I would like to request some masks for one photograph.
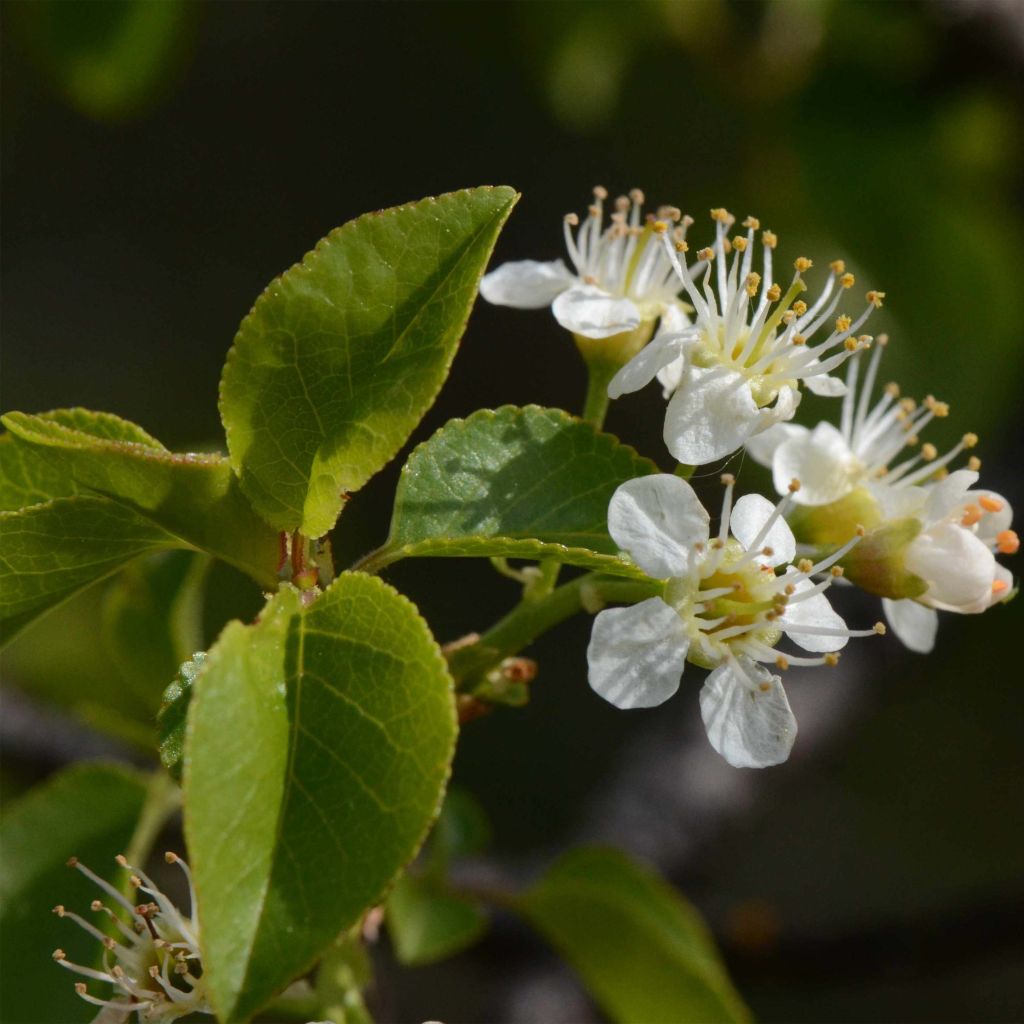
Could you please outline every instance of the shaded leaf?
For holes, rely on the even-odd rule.
[[[729,981],[710,934],[695,910],[671,887],[618,851],[594,848],[574,850],[560,860],[522,898],[519,909],[575,969],[599,1005],[616,1021],[649,1024],[655,1021],[674,1022],[748,1021],[749,1013]]]
[[[244,489],[258,511],[274,526],[318,538],[333,527],[342,506],[343,492],[357,490],[395,455],[435,398],[448,370],[497,235],[517,197],[511,188],[470,189],[359,217],[330,233],[305,259],[272,282],[242,323],[223,371],[220,407],[231,459]]]
[[[0,511],[15,511],[31,505],[44,503],[54,498],[73,496],[79,489],[67,469],[32,446],[18,442],[10,433],[0,434]]]
[[[387,921],[396,954],[400,962],[408,966],[421,966],[449,957],[474,943],[486,931],[488,920],[486,914],[475,904],[449,892],[437,881],[407,873],[396,884],[387,902]]]
[[[186,833],[197,887],[206,976],[222,1020],[242,1020],[309,966],[326,945],[380,899],[390,882],[414,854],[439,807],[456,736],[452,683],[438,646],[412,604],[377,578],[346,572],[306,609],[297,590],[285,589],[269,603],[256,625],[230,624],[210,652],[197,682],[189,717],[185,755]]]
[[[97,1012],[74,993],[74,977],[54,964],[49,954],[62,947],[72,961],[85,965],[94,962],[101,951],[98,942],[71,922],[51,914],[51,908],[59,902],[88,917],[90,902],[102,894],[78,873],[65,867],[69,857],[76,856],[101,874],[110,875],[114,857],[126,848],[146,796],[145,778],[118,766],[96,763],[75,766],[34,789],[5,810],[0,832],[0,937],[6,981],[0,988],[0,1020],[14,1024],[91,1021]]]
[[[608,504],[616,488],[627,480],[658,471],[656,465],[613,437],[560,410],[532,406],[479,411],[465,420],[453,420],[413,451],[401,474],[388,542],[371,561],[380,566],[401,558],[421,556],[490,556],[548,558],[622,575],[639,575],[638,571],[621,557],[607,530]]]
[[[199,548],[243,570],[264,586],[274,586],[279,555],[278,536],[254,512],[242,494],[226,457],[212,453],[173,453],[134,424],[110,414],[72,408],[34,415],[12,412],[1,419],[19,441],[46,450],[80,487],[95,491],[133,509],[180,539],[179,545]]]

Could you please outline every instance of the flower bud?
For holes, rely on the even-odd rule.
[[[921,533],[922,524],[917,518],[905,518],[889,521],[866,533],[862,541],[841,560],[846,579],[872,594],[894,600],[922,597],[928,589],[927,582],[909,570],[906,565],[907,552],[913,540]]]

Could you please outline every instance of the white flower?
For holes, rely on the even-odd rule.
[[[810,506],[829,504],[842,498],[858,487],[867,485],[880,503],[896,507],[907,499],[894,492],[919,486],[977,442],[977,436],[969,433],[941,458],[934,444],[920,442],[920,436],[931,420],[948,416],[949,406],[929,395],[920,406],[912,398],[901,398],[897,384],[888,383],[874,406],[870,405],[880,360],[887,343],[886,335],[878,337],[859,393],[860,352],[849,361],[839,427],[825,420],[811,429],[793,424],[778,424],[748,442],[746,448],[758,463],[771,467],[776,490],[784,494],[788,481],[797,476],[803,484],[794,499],[799,504]],[[917,452],[895,465],[891,464],[907,450]]]
[[[786,761],[796,735],[796,724],[779,678],[763,667],[763,662],[777,666],[834,664],[849,638],[882,630],[849,630],[824,596],[838,570],[826,571],[860,540],[859,536],[817,565],[803,558],[794,566],[795,540],[782,515],[791,502],[788,496],[775,506],[759,495],[746,495],[733,504],[733,479],[727,476],[720,531],[711,539],[708,515],[689,484],[677,476],[658,474],[630,481],[617,488],[609,507],[609,531],[616,542],[649,577],[666,580],[664,594],[629,607],[604,610],[597,615],[588,649],[589,683],[597,693],[622,709],[662,704],[678,690],[686,660],[712,670],[700,694],[702,715],[711,744],[732,766],[763,767]],[[815,657],[782,654],[774,649],[784,634]]]
[[[564,224],[565,243],[575,271],[570,271],[561,259],[549,262],[527,260],[507,263],[486,275],[481,281],[480,294],[492,304],[531,309],[550,305],[559,324],[574,334],[599,340],[638,329],[643,324],[650,326],[669,309],[678,309],[676,298],[681,288],[655,226],[664,231],[667,221],[680,221],[680,211],[670,207],[659,208],[658,217],[641,218],[644,195],[638,188],[616,199],[609,226],[604,225],[605,188],[594,188],[595,201],[582,225],[577,214],[565,215]],[[673,235],[682,240],[688,220]]]
[[[922,530],[907,546],[903,561],[907,570],[924,580],[927,590],[915,599],[883,600],[884,612],[895,633],[909,649],[926,654],[933,649],[938,625],[937,609],[975,615],[1012,596],[1013,575],[995,560],[995,553],[1014,554],[1019,548],[1019,538],[1011,528],[1012,510],[1007,500],[991,491],[971,489],[978,479],[978,472],[960,469],[928,488],[913,488],[903,501],[917,500],[918,505],[913,514],[922,521]]]
[[[802,256],[794,262],[795,275],[785,294],[773,280],[772,253],[778,239],[768,230],[762,234],[763,261],[761,274],[752,269],[757,219],[746,219],[746,236],[725,237],[735,218],[722,208],[711,211],[717,227],[714,245],[698,252],[698,262],[690,267],[685,263],[686,243],[662,233],[664,248],[694,309],[695,322],[675,333],[663,332],[616,375],[608,387],[612,399],[643,387],[657,376],[670,396],[663,435],[671,453],[683,464],[700,465],[725,457],[774,424],[791,419],[800,399],[800,382],[819,395],[841,395],[844,384],[829,374],[870,339],[855,336],[874,308],[880,306],[885,293],[869,291],[867,308],[855,321],[844,314],[832,321],[843,293],[856,282],[840,260],[832,263],[830,275],[819,297],[810,305],[797,297],[806,289],[802,276],[813,264]],[[823,340],[813,344],[813,337],[829,322],[832,326]]]
[[[58,916],[70,919],[99,941],[104,947],[102,970],[71,963],[62,949],[55,950],[52,957],[60,966],[81,976],[113,986],[114,997],[106,1000],[90,994],[84,981],[76,984],[76,991],[85,1001],[102,1008],[95,1021],[125,1022],[138,1013],[137,1020],[165,1024],[194,1013],[212,1014],[201,975],[197,924],[179,911],[144,872],[129,865],[123,856],[117,858],[118,865],[130,871],[132,887],[150,897],[151,901],[134,906],[119,890],[73,858],[68,862],[110,896],[114,905],[113,909],[96,898],[90,908],[105,917],[115,930],[112,936],[61,905],[53,909]],[[168,863],[177,864],[186,876],[193,913],[195,902],[190,871],[184,861],[172,853],[164,855]]]

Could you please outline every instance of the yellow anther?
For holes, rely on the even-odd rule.
[[[914,434],[907,437],[904,442],[905,446],[914,447],[919,443],[919,439],[918,435]],[[910,424],[906,425],[909,429]]]
[[[760,228],[760,222],[756,217],[748,216],[743,222],[743,226],[756,231]]]
[[[900,390],[899,385],[895,382],[890,382],[885,385],[884,390],[886,394],[893,398],[898,398],[900,395]]]
[[[791,308],[782,315],[782,322],[788,326],[794,322],[797,318],[795,313]]]
[[[767,299],[771,302],[777,302],[781,297],[781,289],[778,284],[774,284],[767,290],[766,295]]]
[[[836,319],[835,326],[836,331],[841,333],[849,331],[853,320],[846,314],[840,316]]]
[[[853,287],[856,281],[855,276],[851,273],[845,273],[840,277],[839,282],[844,289],[849,289]]]
[[[1002,554],[1007,555],[1015,554],[1019,550],[1020,544],[1019,538],[1015,531],[1008,529],[999,532],[996,536],[996,542],[998,551]]]
[[[795,584],[789,583],[784,589],[784,594],[788,596],[792,596],[796,591]]]
[[[845,273],[845,262],[840,259],[830,262],[830,268],[833,273],[837,275],[841,275]]]
[[[62,949],[58,948],[52,952],[52,958],[56,961],[61,961],[66,959],[66,953]]]
[[[885,333],[878,335],[877,342],[878,344],[883,347],[887,346],[889,342],[889,336]]]
[[[938,451],[935,445],[929,442],[923,444],[921,450],[921,457],[926,461],[932,461],[937,457]]]
[[[839,653],[830,653],[823,656],[824,665],[831,667],[837,666],[839,659]]]
[[[880,621],[875,623],[873,628],[875,633],[879,635],[886,635],[887,631],[887,626],[882,622]]]
[[[660,206],[657,212],[658,218],[668,220],[674,223],[678,223],[682,218],[682,212],[678,207],[670,206]]]
[[[761,279],[760,275],[756,272],[752,272],[746,277],[745,288],[749,297],[753,298],[756,294],[759,288]]]
[[[724,208],[714,208],[710,210],[710,215],[712,219],[718,222],[726,224],[732,224],[735,218]]]
[[[881,308],[886,294],[885,292],[872,290],[867,293],[866,298],[868,302],[876,308]]]
[[[808,307],[806,302],[802,300],[796,300],[792,306],[792,310],[799,318],[806,314]]]
[[[593,218],[598,218],[601,213],[601,208],[595,205],[590,205],[588,208],[589,215]]]
[[[844,342],[844,346],[847,351],[852,353],[856,351],[861,347],[859,342],[855,339],[851,337],[847,337]]]
[[[975,447],[978,443],[979,440],[978,435],[972,432],[969,432],[963,435],[962,442],[964,447],[969,449]]]
[[[63,917],[65,913],[65,909],[64,905],[60,905],[58,904],[52,908],[52,912],[59,917]]]
[[[729,239],[723,239],[722,241],[723,253],[727,255],[731,253],[732,249],[732,244]]]
[[[806,338],[802,335],[798,334],[794,334],[791,339],[793,345],[801,346],[806,344]]]
[[[807,558],[802,558],[797,564],[799,571],[806,574],[811,572],[813,568],[813,562]]]
[[[855,529],[856,536],[860,537],[864,537],[866,534],[866,530],[864,526],[858,524]]]
[[[644,192],[638,188],[632,188],[629,193],[629,197],[635,205],[643,205],[646,200]]]
[[[675,242],[675,249],[677,252],[684,253],[688,251],[689,247],[687,243],[683,240],[679,240]]]
[[[735,250],[739,252],[744,252],[747,245],[747,239],[741,236],[737,236],[732,239],[732,245]]]
[[[783,671],[787,670],[789,666],[788,660],[785,656],[780,654],[775,660],[775,664],[777,668]]]
[[[967,462],[967,468],[973,472],[978,472],[981,468],[981,460],[976,456],[970,456]]]
[[[759,690],[762,692],[769,692],[771,688],[771,684],[767,682],[761,682],[759,685]]]
[[[830,570],[830,575],[835,578],[839,578],[843,577],[845,571],[843,567],[838,565],[833,565]]]
[[[778,241],[776,234],[769,230],[765,230],[762,235],[762,241],[764,246],[771,249],[775,249]]]
[[[948,403],[937,400],[932,395],[928,395],[923,402],[924,406],[938,418],[943,418],[949,415],[949,407]]]
[[[723,486],[731,486],[735,484],[735,478],[733,474],[725,473],[720,476],[720,481]]]
[[[788,485],[788,489],[789,493],[796,493],[800,490],[801,486],[801,481],[797,478],[792,478]]]
[[[774,549],[769,546],[765,546],[765,547],[761,549],[761,554],[766,557],[772,557],[774,554]]]
[[[665,234],[668,229],[668,222],[661,220],[655,220],[652,224],[652,229],[654,233],[661,235]]]
[[[794,267],[797,273],[803,273],[810,269],[813,265],[813,261],[805,257],[798,257],[794,262]]]
[[[698,252],[697,255],[699,260],[711,262],[715,256],[714,250],[709,247],[705,247]]]
[[[916,401],[910,397],[906,397],[900,400],[900,408],[909,413],[915,411],[917,407]]]

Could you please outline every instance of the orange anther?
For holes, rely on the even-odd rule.
[[[999,532],[996,537],[996,541],[997,547],[1000,553],[1008,555],[1017,553],[1020,546],[1019,538],[1015,531],[1008,529]]]
[[[979,522],[982,517],[982,511],[978,505],[972,504],[966,506],[960,524],[966,527],[972,526]]]
[[[994,513],[1003,510],[1003,502],[996,498],[985,495],[980,497],[978,503],[986,512]]]
[[[1008,583],[1003,580],[995,580],[992,585],[992,593],[996,595],[1003,593],[1008,589]]]

